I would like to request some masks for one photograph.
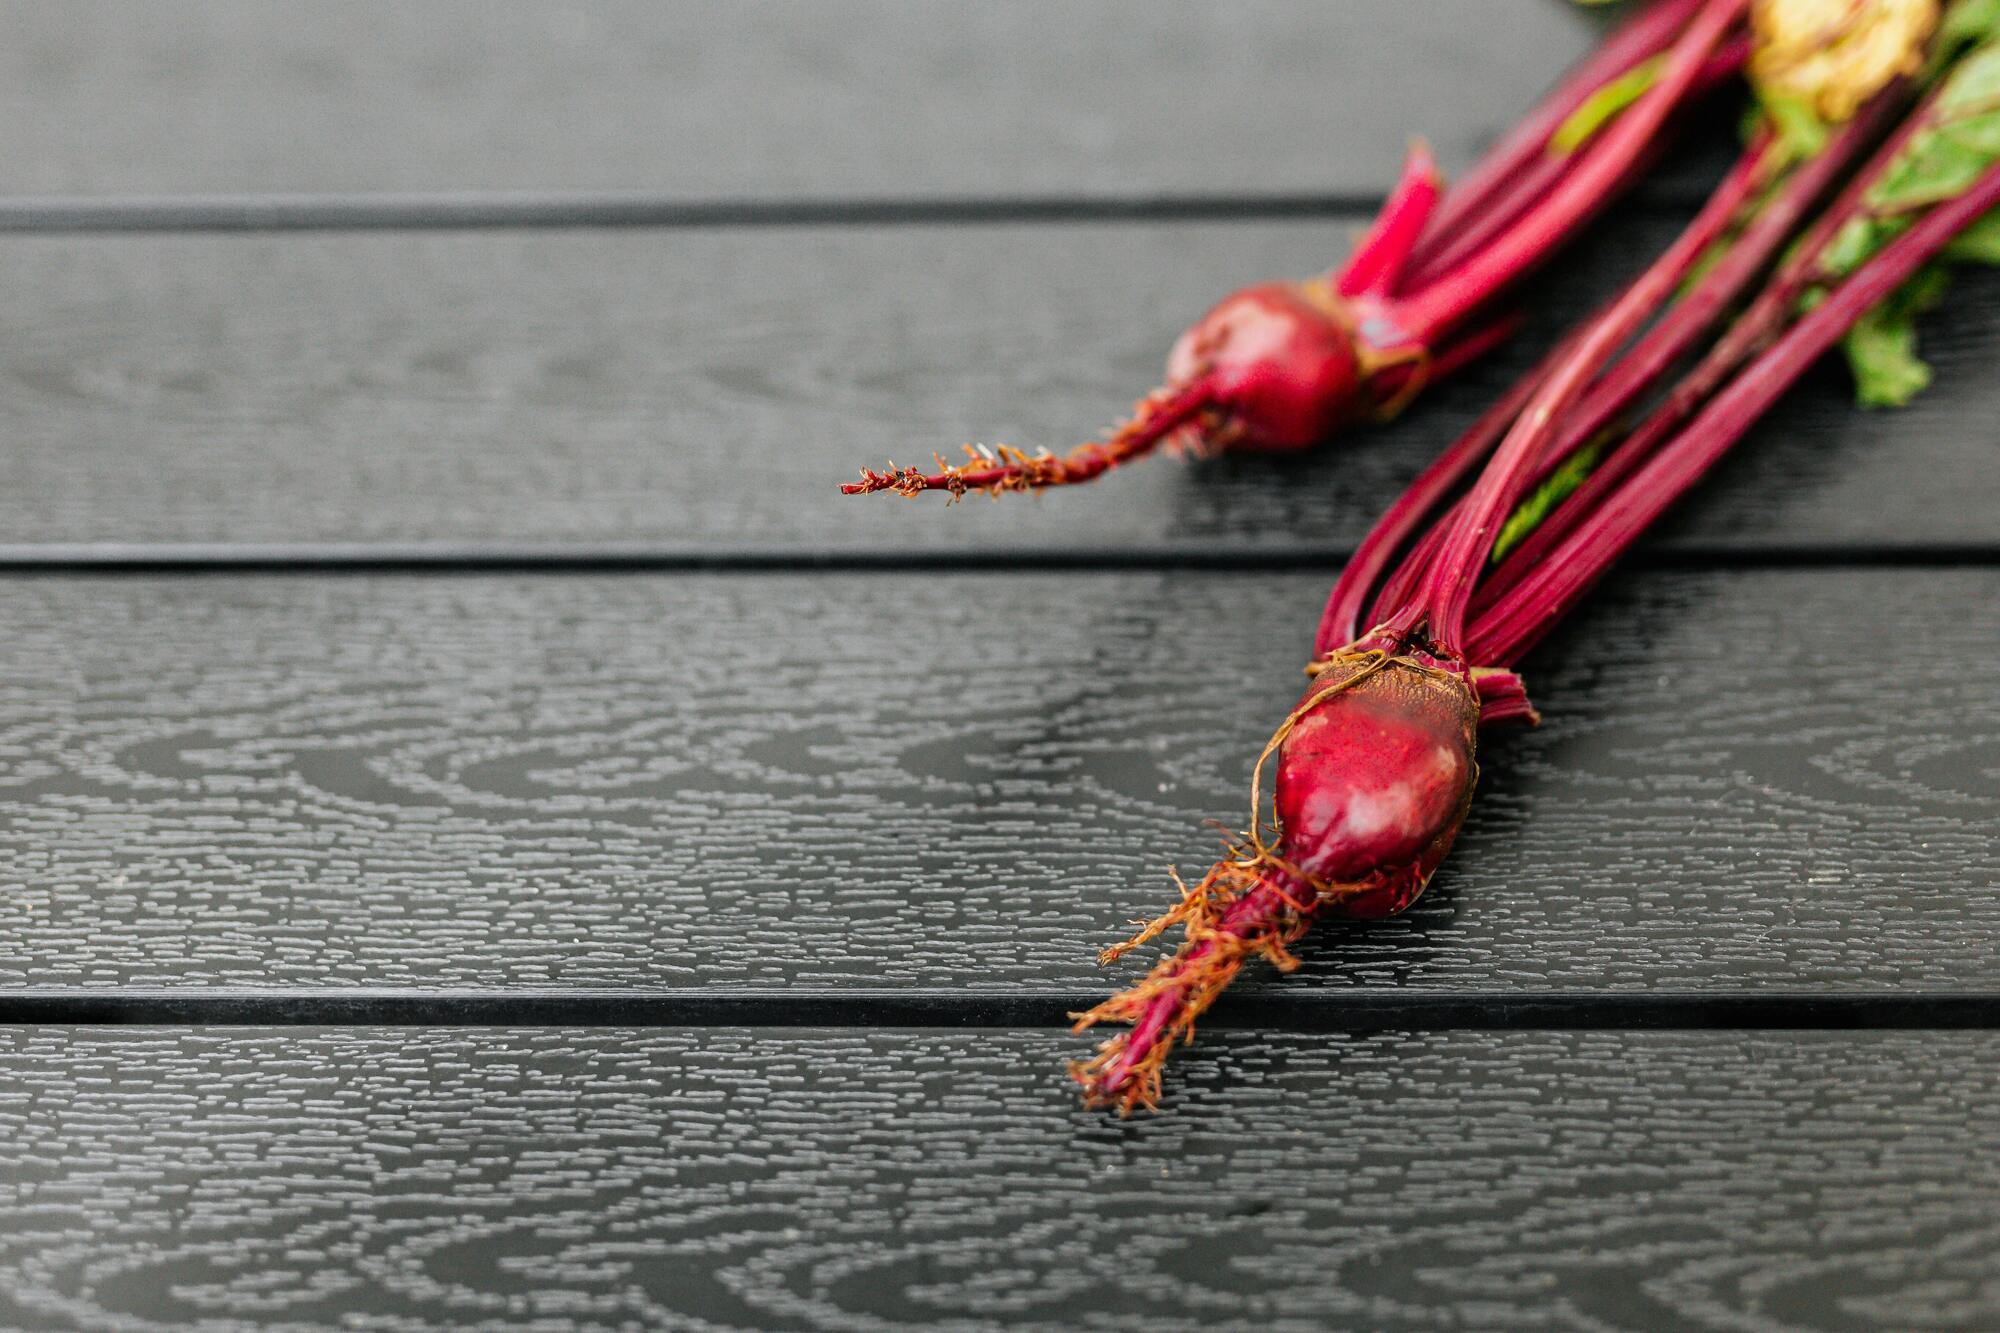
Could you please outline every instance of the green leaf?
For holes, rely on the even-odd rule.
[[[1823,250],[1819,261],[1821,269],[1830,276],[1843,276],[1855,270],[1876,252],[1894,226],[1892,221],[1855,217],[1844,224]]]
[[[1950,281],[1945,269],[1934,267],[1924,270],[1858,320],[1842,344],[1856,383],[1857,401],[1864,407],[1901,407],[1931,383],[1932,370],[1917,354],[1917,319],[1941,299]]]
[[[1893,325],[1873,311],[1856,323],[1843,340],[1843,348],[1854,378],[1857,403],[1866,408],[1902,407],[1928,386],[1932,378],[1932,369],[1915,354],[1916,332],[1913,321]]]
[[[1642,62],[1618,78],[1602,86],[1588,98],[1559,125],[1550,137],[1547,150],[1553,155],[1565,156],[1583,145],[1608,123],[1653,87],[1666,63],[1666,56],[1662,54]]]
[[[1991,265],[2000,264],[2000,210],[1986,214],[1966,228],[1943,252],[1943,257],[1949,261]]]
[[[1808,100],[1759,89],[1758,99],[1773,127],[1779,149],[1784,155],[1784,161],[1801,161],[1815,156],[1824,148],[1831,131]]]
[[[1991,107],[2000,92],[2000,46],[1990,43],[1968,53],[1951,68],[1947,81],[1939,95],[1939,108],[1946,113],[1966,108],[1986,109]]]
[[[2000,0],[1960,0],[1947,13],[1939,38],[1939,56],[1932,72],[1944,70],[1931,121],[1912,138],[1866,193],[1866,214],[1849,219],[1828,243],[1819,260],[1824,277],[1834,281],[1858,269],[1904,231],[1928,208],[1960,195],[2000,161]],[[1945,262],[2000,263],[2000,209],[1974,222],[1942,252],[1940,263],[1920,273],[1862,317],[1842,340],[1861,404],[1868,407],[1902,406],[1928,385],[1932,372],[1917,354],[1917,319],[1940,299],[1949,280]],[[1801,314],[1823,299],[1827,289],[1818,286],[1800,299]]]
[[[1914,210],[1955,197],[1976,181],[1991,162],[1993,155],[1956,140],[1945,126],[1919,133],[1906,151],[1868,192],[1867,205],[1877,212]]]
[[[2000,109],[1954,121],[1943,129],[1943,133],[1957,145],[1980,154],[1989,159],[2000,154]]]
[[[1496,565],[1524,541],[1553,510],[1584,484],[1601,458],[1609,437],[1601,435],[1565,459],[1538,487],[1520,502],[1504,524],[1494,544],[1491,559]]]
[[[1850,273],[1906,229],[1923,209],[1961,195],[2000,159],[2000,40],[1967,53],[1951,69],[1939,93],[1936,109],[1937,121],[1915,135],[1867,192],[1865,203],[1871,216],[1856,218],[1844,226],[1827,248],[1822,265],[1831,277]],[[1968,253],[1976,256],[1989,238],[1975,238],[1967,244]],[[2000,24],[2000,0],[1992,0],[1992,21]]]
[[[1956,0],[1946,10],[1940,22],[1936,42],[1936,59],[1941,61],[1949,59],[1966,46],[1974,45],[2000,35],[2000,0]]]
[[[1713,269],[1730,253],[1734,237],[1726,236],[1707,247],[1690,265],[1688,271],[1675,290],[1675,301],[1683,300],[1696,290]]]

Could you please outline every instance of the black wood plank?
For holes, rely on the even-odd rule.
[[[747,4],[453,0],[416,7],[374,0],[285,12],[248,0],[201,0],[166,10],[108,0],[9,5],[0,59],[0,105],[10,129],[0,195],[484,190],[652,191],[682,198],[913,195],[1380,192],[1411,134],[1427,134],[1454,170],[1507,125],[1591,42],[1595,21],[1561,0],[1265,1],[1226,6],[1134,0],[1080,6],[1045,0],[985,6],[922,0],[832,0]]]
[[[1217,846],[1203,819],[1241,820],[1249,760],[1295,695],[1322,575],[954,576],[13,578],[0,593],[0,986],[208,986],[834,989],[848,987],[1076,995],[1105,985],[1093,951],[1167,900],[1166,864],[1205,865]],[[1324,934],[1293,987],[1383,987],[1442,992],[1991,990],[2000,986],[2000,864],[1993,839],[2000,691],[1981,668],[2000,625],[2000,572],[1905,571],[1662,574],[1622,580],[1529,670],[1549,724],[1485,748],[1486,785],[1459,847],[1428,898],[1402,920]]]
[[[1079,1110],[1058,1072],[1075,1039],[1011,1033],[567,1031],[237,1032],[7,1030],[0,1037],[0,1319],[18,1327],[74,1329],[153,1325],[810,1328],[1680,1328],[1762,1330],[1992,1327],[2000,1318],[1993,1203],[2000,1186],[2000,1036],[1982,1035],[1384,1034],[1364,1038],[1211,1036],[1190,1052],[1168,1112],[1128,1124]]]
[[[1533,339],[1433,398],[1391,430],[1361,434],[1303,461],[1150,462],[1096,486],[1035,501],[936,503],[839,497],[834,486],[860,464],[919,457],[967,438],[1062,445],[1115,418],[1154,377],[1171,337],[1219,293],[1257,277],[1310,272],[1340,252],[1345,229],[1330,222],[1086,228],[970,228],[678,234],[606,233],[232,237],[10,238],[0,245],[0,297],[32,316],[33,334],[0,345],[0,413],[9,441],[0,463],[0,527],[14,556],[27,547],[170,543],[471,545],[747,557],[1086,551],[1222,560],[1340,550],[1530,355]],[[1904,413],[1863,413],[1852,407],[1843,370],[1811,379],[1689,508],[1670,536],[1680,550],[1994,549],[2000,537],[2000,470],[1991,466],[2000,383],[1982,371],[2000,337],[1994,282],[1970,278],[1927,335],[1940,369],[1933,391]],[[1531,301],[1546,331],[1665,242],[1670,223],[1618,227]]]

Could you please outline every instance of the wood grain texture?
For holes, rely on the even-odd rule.
[[[1398,1328],[1833,1330],[1991,1328],[2000,1317],[1992,1201],[2000,1187],[2000,1035],[1385,1034],[1357,1039],[1215,1035],[1191,1052],[1167,1113],[1127,1125],[1077,1109],[1058,1072],[1077,1041],[1056,1034],[716,1031],[242,1032],[10,1030],[0,1038],[0,1320],[30,1328],[838,1328]]]
[[[245,237],[4,238],[0,251],[0,300],[34,314],[34,335],[0,345],[0,529],[9,543],[473,542],[635,544],[701,552],[1027,552],[1057,547],[1201,553],[1342,549],[1532,354],[1533,338],[1433,397],[1391,430],[1360,434],[1302,461],[1151,462],[1067,495],[953,506],[835,493],[859,464],[920,457],[968,438],[1063,446],[1114,419],[1158,376],[1163,349],[1217,294],[1257,278],[1315,271],[1346,244],[1340,225],[1289,223],[1235,225]],[[1993,466],[2000,383],[1982,369],[2000,338],[1991,277],[1971,279],[1925,335],[1940,368],[1936,388],[1902,413],[1857,412],[1840,369],[1814,376],[1700,495],[1668,534],[1685,549],[2000,542],[2000,470]],[[1532,299],[1541,330],[1555,329],[1667,239],[1670,223],[1629,218]]]
[[[165,10],[129,0],[8,1],[0,61],[0,110],[11,130],[0,194],[626,189],[735,197],[1174,192],[1378,192],[1386,187],[1410,134],[1426,133],[1453,170],[1468,162],[1592,42],[1594,22],[1559,0],[1340,0],[1259,0],[1222,7],[1172,0],[986,5],[924,0],[772,0],[743,4],[450,0],[415,8],[383,0],[282,11],[247,0],[203,0]]]
[[[13,578],[0,590],[0,985],[933,987],[1077,993],[1105,985],[1093,952],[1168,900],[1167,864],[1206,865],[1217,848],[1204,819],[1241,820],[1250,758],[1294,698],[1324,577],[1184,575],[955,576]],[[1549,990],[1990,990],[2000,985],[2000,854],[1994,842],[2000,691],[1983,663],[2000,628],[2000,572],[1966,570],[1641,576],[1618,582],[1528,669],[1548,725],[1484,747],[1485,786],[1457,850],[1426,900],[1401,920],[1323,935],[1291,986]]]

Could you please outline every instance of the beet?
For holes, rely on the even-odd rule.
[[[1343,651],[1315,666],[1315,679],[1265,751],[1264,759],[1275,757],[1276,842],[1266,845],[1261,828],[1195,886],[1183,886],[1182,904],[1103,956],[1107,963],[1177,924],[1185,929],[1184,943],[1141,982],[1075,1019],[1078,1031],[1102,1022],[1129,1022],[1133,1030],[1107,1042],[1093,1059],[1071,1066],[1089,1104],[1130,1111],[1156,1105],[1164,1063],[1173,1047],[1191,1037],[1195,1022],[1251,958],[1262,958],[1286,972],[1297,966],[1289,948],[1320,915],[1369,920],[1401,912],[1419,897],[1451,846],[1468,811],[1477,777],[1476,736],[1482,705],[1467,673],[1423,650],[1399,652],[1379,647]],[[1253,820],[1262,803],[1253,783]]]
[[[1170,390],[1205,381],[1211,408],[1226,419],[1217,432],[1234,449],[1256,452],[1282,452],[1306,449],[1351,423],[1359,408],[1362,374],[1353,334],[1336,301],[1321,284],[1276,282],[1249,287],[1224,299],[1181,337],[1170,354],[1166,380]]]
[[[1476,779],[1475,736],[1479,718],[1478,700],[1465,677],[1408,657],[1398,657],[1376,670],[1349,661],[1319,674],[1278,752],[1273,805],[1283,834],[1280,854],[1313,881],[1359,891],[1318,894],[1322,909],[1343,917],[1374,918],[1395,914],[1414,902],[1449,849],[1468,808]],[[1369,673],[1346,689],[1338,686],[1358,671]]]
[[[1730,79],[1748,56],[1746,44],[1730,37],[1748,0],[1660,0],[1611,37],[1450,193],[1445,192],[1429,150],[1417,143],[1375,223],[1339,269],[1304,282],[1269,282],[1242,289],[1213,308],[1177,341],[1163,386],[1140,401],[1131,419],[1108,438],[1060,454],[968,445],[966,463],[867,469],[840,489],[849,494],[983,491],[991,495],[1086,482],[1170,442],[1190,452],[1288,453],[1312,447],[1362,421],[1391,419],[1424,389],[1508,338],[1517,321],[1488,312],[1499,295],[1557,251],[1639,175],[1661,146],[1672,115],[1708,89]],[[1653,90],[1570,136],[1569,119],[1637,75]],[[1685,46],[1695,54],[1654,86],[1647,71],[1668,68],[1659,58]]]

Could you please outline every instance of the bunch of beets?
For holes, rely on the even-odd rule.
[[[1114,434],[1060,456],[978,448],[966,464],[865,472],[849,493],[1031,490],[1091,480],[1164,444],[1200,452],[1305,450],[1362,420],[1391,418],[1432,382],[1497,345],[1514,327],[1492,307],[1648,169],[1696,103],[1746,78],[1752,94],[1741,152],[1696,217],[1622,292],[1564,336],[1388,507],[1341,574],[1319,625],[1309,684],[1251,767],[1249,823],[1221,861],[1107,962],[1179,925],[1185,938],[1139,982],[1076,1019],[1130,1025],[1072,1071],[1090,1103],[1129,1111],[1158,1104],[1164,1060],[1249,960],[1295,967],[1291,947],[1319,917],[1386,917],[1414,902],[1451,846],[1473,798],[1482,729],[1538,721],[1515,665],[1669,506],[1694,485],[1819,357],[1844,347],[1864,404],[1899,405],[1927,384],[1913,323],[1937,299],[1951,262],[2000,262],[2000,0],[1653,0],[1614,32],[1463,179],[1447,190],[1426,151],[1415,149],[1376,221],[1340,268],[1311,280],[1255,285],[1224,299],[1176,342],[1164,382]]]

